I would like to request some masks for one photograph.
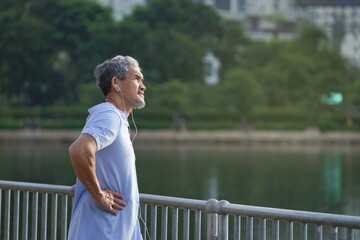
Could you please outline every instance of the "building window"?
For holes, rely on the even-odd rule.
[[[216,7],[219,9],[223,10],[230,11],[230,0],[215,0]]]
[[[238,12],[245,12],[246,10],[246,0],[237,0],[237,8]]]

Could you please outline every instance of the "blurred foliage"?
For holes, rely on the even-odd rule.
[[[69,103],[78,102],[78,86],[92,79],[92,68],[100,61],[112,54],[112,49],[115,43],[111,33],[115,31],[115,23],[111,16],[111,10],[89,1],[79,0],[40,0],[34,1],[12,0],[3,0],[0,4],[0,28],[2,33],[0,37],[0,52],[1,56],[0,63],[1,92],[9,98],[14,97],[25,96],[23,104],[30,105],[52,103],[61,98]]]
[[[252,73],[244,69],[235,68],[226,72],[224,78],[223,83],[220,87],[222,91],[223,95],[222,99],[223,101],[222,105],[226,108],[233,108],[244,115],[249,115],[256,106],[262,106],[264,103],[264,96],[262,87]]]
[[[145,128],[170,128],[185,119],[188,129],[201,129],[238,128],[245,122],[254,129],[303,129],[310,126],[316,126],[323,130],[343,129],[360,130],[359,110],[360,100],[360,68],[352,65],[332,48],[333,45],[324,32],[312,26],[302,24],[294,39],[283,41],[276,38],[269,42],[260,42],[248,39],[239,22],[230,22],[223,18],[211,7],[188,0],[149,0],[146,6],[136,7],[133,12],[119,22],[114,20],[111,9],[87,0],[39,0],[35,1],[15,0],[1,0],[0,5],[0,128],[80,128],[83,124],[89,107],[104,100],[100,92],[96,87],[92,71],[97,64],[118,54],[132,56],[139,61],[146,80],[146,90],[147,108],[137,112],[139,126]],[[211,51],[221,62],[220,83],[214,87],[203,83],[204,68],[202,58]],[[332,92],[341,92],[344,101],[338,106],[323,105],[319,97]],[[282,22],[277,15],[268,17],[274,22]]]

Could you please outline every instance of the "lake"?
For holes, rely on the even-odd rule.
[[[208,198],[225,199],[232,203],[260,206],[351,215],[360,215],[360,148],[342,145],[322,146],[276,145],[188,145],[184,144],[174,145],[145,145],[135,144],[135,148],[139,187],[141,193],[207,200]],[[28,143],[10,144],[3,143],[0,147],[0,179],[7,180],[68,185],[74,185],[75,177],[68,155],[68,144],[53,143],[45,144]]]

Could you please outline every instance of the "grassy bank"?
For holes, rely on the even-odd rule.
[[[185,131],[159,130],[148,130],[140,129],[135,140],[135,144],[183,144],[202,143],[207,144],[211,143],[216,144],[265,144],[288,145],[307,144],[311,145],[322,144],[342,144],[351,145],[360,144],[360,132],[340,131],[321,132],[316,129],[309,129],[302,131],[280,131],[270,130],[262,131],[220,130],[207,131],[203,130]],[[81,131],[80,129],[66,130],[31,130],[0,130],[0,142],[4,142],[8,143],[13,142],[48,143],[50,142],[69,143],[73,142],[79,135]],[[131,134],[134,134],[134,129]]]
[[[251,114],[244,116],[239,112],[232,110],[206,109],[193,109],[178,113],[166,109],[149,107],[139,111],[135,111],[135,117],[138,127],[142,129],[157,130],[179,129],[198,130],[221,130],[225,129],[238,130],[248,129],[253,130],[276,130],[280,131],[289,130],[305,130],[308,128],[316,128],[322,131],[360,131],[360,114],[347,115],[340,111],[329,111],[325,114],[311,115],[304,110],[289,108],[263,108],[255,109]],[[40,129],[59,130],[80,129],[84,126],[86,117],[88,116],[87,107],[81,106],[51,106],[45,107],[37,106],[35,107],[0,107],[0,129]]]

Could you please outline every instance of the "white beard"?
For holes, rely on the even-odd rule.
[[[132,101],[132,103],[135,109],[141,109],[145,107],[146,103],[145,103],[144,99],[143,99],[139,97],[137,99]]]

